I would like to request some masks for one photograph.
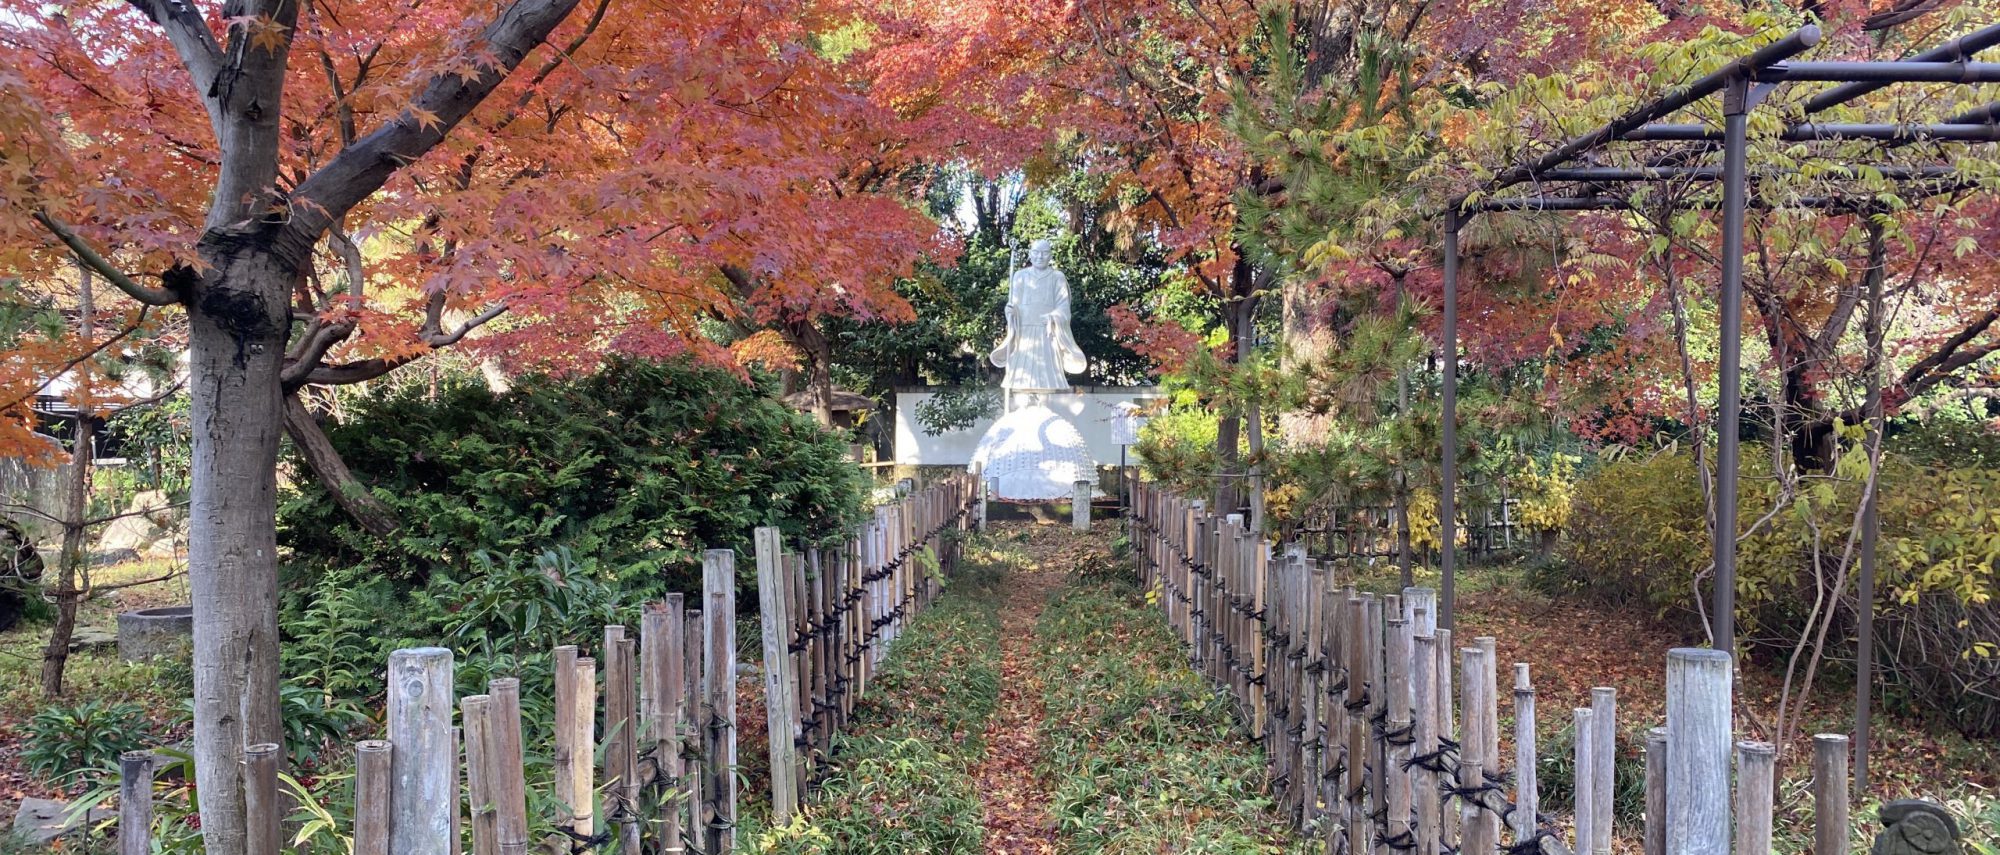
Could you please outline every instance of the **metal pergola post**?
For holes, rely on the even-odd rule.
[[[1459,244],[1461,217],[1457,206],[1446,211],[1443,233],[1443,302],[1441,364],[1441,440],[1442,444],[1441,483],[1438,507],[1441,581],[1439,629],[1452,629],[1455,615],[1455,570],[1456,546],[1455,503],[1457,480],[1456,396],[1458,366],[1457,337]]]
[[[1734,655],[1737,507],[1740,446],[1742,304],[1743,300],[1742,266],[1746,203],[1747,115],[1751,103],[1748,78],[1738,76],[1730,81],[1724,93],[1724,159],[1722,227],[1718,385],[1718,451],[1714,530],[1712,541],[1714,568],[1711,625],[1715,648]]]

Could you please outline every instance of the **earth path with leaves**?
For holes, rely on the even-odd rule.
[[[1048,781],[1034,768],[1042,754],[1040,731],[1046,712],[1043,705],[1043,676],[1034,666],[1035,623],[1051,594],[1068,580],[1069,574],[1060,570],[1059,556],[1070,551],[1074,538],[1060,535],[1068,530],[1036,525],[1027,532],[1027,539],[1006,578],[1007,595],[999,611],[1001,630],[1001,680],[999,704],[985,731],[986,755],[973,773],[982,799],[987,852],[1023,855],[1048,855],[1057,851],[1057,833],[1048,810],[1051,796]]]

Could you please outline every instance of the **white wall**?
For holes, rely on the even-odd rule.
[[[1043,400],[1052,409],[1068,417],[1082,434],[1096,463],[1100,465],[1117,465],[1121,447],[1115,443],[1112,420],[1118,411],[1116,405],[1123,402],[1143,402],[1163,397],[1158,387],[1076,387],[1072,392],[1044,394]],[[934,436],[928,435],[914,417],[916,405],[934,395],[932,391],[912,390],[896,392],[895,463],[903,465],[969,465],[974,448],[992,420],[981,420],[967,429]]]

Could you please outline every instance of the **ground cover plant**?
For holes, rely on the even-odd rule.
[[[845,734],[834,740],[833,766],[802,812],[790,824],[771,828],[767,802],[747,817],[744,840],[754,841],[755,851],[788,855],[868,855],[919,852],[968,855],[984,851],[979,796],[970,773],[985,751],[983,736],[999,694],[997,604],[1003,583],[998,570],[975,559],[952,578],[941,600],[915,618],[889,651],[889,659],[870,683]]]
[[[1128,581],[1093,574],[1058,592],[1037,626],[1037,666],[1046,676],[1043,773],[1049,777],[1053,794],[1052,811],[1065,852],[1140,855],[1144,853],[1232,853],[1300,851],[1263,789],[1263,754],[1247,741],[1226,696],[1210,687],[1185,664],[1185,653],[1144,593]]]

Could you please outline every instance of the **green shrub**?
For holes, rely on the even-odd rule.
[[[614,360],[597,373],[579,377],[529,376],[501,395],[468,381],[449,385],[430,398],[413,388],[361,400],[327,434],[350,468],[399,519],[402,527],[388,538],[371,535],[344,516],[323,486],[307,478],[280,506],[280,539],[294,554],[295,590],[336,567],[361,567],[406,589],[424,587],[434,575],[459,580],[477,573],[475,553],[538,553],[561,546],[614,571],[614,580],[631,596],[698,589],[700,554],[711,547],[748,551],[755,526],[777,525],[793,545],[838,538],[862,513],[865,476],[848,460],[846,438],[826,431],[773,398],[768,383],[748,383],[724,370],[687,363]],[[741,562],[742,578],[754,581],[754,564]]]
[[[362,399],[327,434],[348,465],[402,524],[394,534],[378,538],[351,521],[318,482],[306,479],[280,503],[280,539],[290,553],[282,578],[285,673],[333,697],[362,698],[378,692],[385,656],[399,646],[443,645],[460,652],[460,685],[481,692],[486,675],[513,675],[530,686],[554,646],[599,638],[603,625],[637,618],[636,606],[672,591],[699,591],[701,552],[726,547],[747,555],[755,526],[777,525],[793,547],[840,538],[863,514],[865,475],[847,459],[846,441],[772,398],[769,385],[696,364],[614,360],[595,374],[577,377],[529,376],[501,395],[468,381],[448,385],[431,398],[415,387]],[[744,590],[754,587],[754,561],[737,563]],[[757,597],[745,593],[738,600],[753,609]]]
[[[30,772],[45,782],[61,785],[88,783],[109,770],[115,770],[117,757],[124,752],[147,747],[152,738],[144,709],[133,703],[90,700],[75,704],[55,704],[43,708],[31,718],[26,729],[27,740],[20,757]]]

